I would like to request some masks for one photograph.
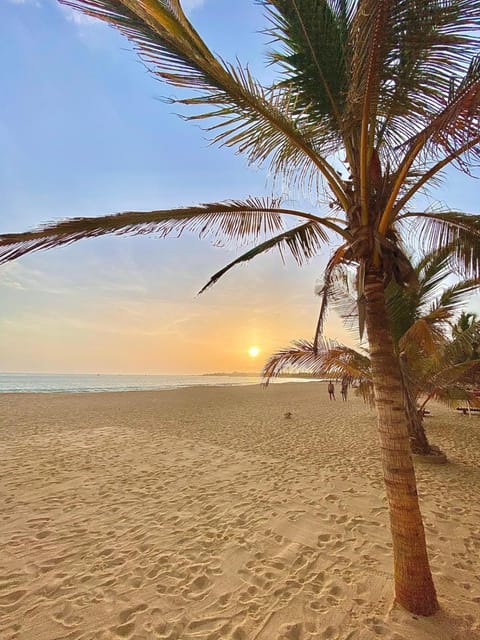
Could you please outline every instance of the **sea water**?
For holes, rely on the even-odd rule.
[[[171,389],[184,387],[207,386],[225,386],[261,384],[262,378],[258,375],[164,375],[96,374],[47,374],[25,373],[0,373],[0,393],[14,392],[19,393],[40,393],[63,392],[75,393],[94,392],[136,391]],[[273,382],[301,382],[306,380],[299,378],[281,378]]]

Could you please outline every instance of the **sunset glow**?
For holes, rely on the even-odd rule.
[[[321,254],[300,269],[287,250],[285,264],[276,250],[231,269],[200,297],[196,295],[215,273],[247,250],[247,246],[227,246],[187,233],[163,239],[152,235],[92,238],[52,251],[39,252],[3,266],[0,272],[0,340],[1,370],[10,372],[172,374],[247,371],[259,368],[270,355],[297,339],[311,339],[318,317],[318,297],[314,295],[315,282],[320,281],[331,250],[326,245]],[[48,221],[77,216],[91,217],[128,210],[148,211],[271,194],[279,197],[283,185],[272,185],[267,168],[251,167],[231,149],[205,145],[203,133],[173,115],[170,103],[155,99],[170,92],[150,77],[121,37],[101,21],[78,22],[56,2],[0,1],[5,53],[1,60],[3,84],[9,99],[0,102],[0,135],[4,152],[0,160],[0,188],[4,213],[0,218],[0,233],[13,233],[36,227]],[[258,37],[265,20],[259,3],[235,3],[235,21],[231,19],[229,3],[188,0],[193,19],[201,22],[206,42],[212,42],[225,59],[261,62],[264,42]],[[438,192],[438,199],[454,210],[477,210],[477,191],[458,174],[446,190]],[[354,347],[356,340],[332,309],[324,328],[325,336]],[[318,195],[312,191],[298,206],[310,212]],[[281,195],[294,202],[297,194],[286,188]],[[480,307],[476,295],[470,310],[477,312]],[[419,209],[430,203],[419,200]]]

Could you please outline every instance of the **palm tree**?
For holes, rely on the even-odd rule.
[[[433,251],[418,259],[414,265],[417,287],[404,288],[392,281],[385,290],[387,313],[403,382],[411,448],[413,453],[438,456],[438,448],[430,446],[423,425],[423,411],[428,401],[434,398],[450,406],[457,400],[473,401],[473,395],[470,389],[473,374],[479,369],[480,359],[469,357],[478,340],[480,325],[473,314],[461,314],[450,335],[452,318],[469,296],[480,288],[480,278],[461,279],[453,284],[447,284],[452,277],[451,246],[438,251]],[[308,371],[320,376],[348,379],[356,383],[358,392],[368,402],[373,403],[373,385],[370,359],[368,355],[334,341],[322,340],[317,335],[313,341],[300,340],[272,355],[264,366],[264,375],[267,380],[282,373],[286,368],[296,371]],[[351,330],[358,322],[355,298],[351,291],[350,279],[347,272],[342,274],[336,287],[331,286],[329,294],[337,311]]]
[[[300,186],[326,193],[331,207],[328,215],[286,208],[276,199],[217,203],[181,209],[123,213],[95,218],[77,218],[47,225],[31,232],[3,236],[0,240],[0,257],[7,261],[40,249],[64,245],[83,238],[107,234],[158,232],[161,236],[190,229],[204,235],[260,242],[212,277],[210,285],[232,267],[274,247],[291,253],[300,263],[318,253],[332,235],[341,240],[326,271],[326,281],[341,263],[355,264],[358,270],[359,310],[369,341],[386,489],[390,510],[393,544],[396,600],[410,611],[425,615],[436,612],[438,605],[428,560],[406,424],[402,387],[385,306],[385,284],[392,278],[405,285],[413,285],[413,270],[398,240],[410,221],[418,221],[417,233],[434,246],[458,242],[457,259],[465,258],[468,269],[478,266],[472,240],[480,237],[480,217],[449,211],[417,212],[411,202],[416,193],[432,185],[445,167],[453,163],[466,170],[479,156],[480,63],[477,56],[479,42],[480,0],[260,0],[268,15],[270,35],[277,45],[270,58],[283,75],[270,87],[261,86],[244,65],[227,63],[213,54],[185,16],[179,0],[59,0],[117,27],[130,41],[157,78],[192,93],[176,102],[196,110],[188,118],[204,123],[215,143],[239,150],[251,163],[269,163],[271,171]]]
[[[480,332],[480,322],[476,322],[464,335],[460,336],[453,335],[446,340],[439,350],[423,358],[415,359],[408,369],[408,384],[412,394],[419,406],[419,415],[421,415],[428,402],[432,399],[439,401],[449,406],[456,406],[460,400],[469,405],[478,406],[478,398],[475,393],[476,378],[480,369],[480,358],[462,357],[466,350],[471,350],[473,345],[478,343]]]
[[[452,327],[453,333],[456,334],[460,334],[465,332],[469,330],[474,323],[478,321],[477,314],[473,313],[468,313],[463,310],[460,316]]]
[[[460,316],[452,326],[452,335],[456,338],[474,338],[463,342],[463,348],[458,355],[458,362],[462,362],[479,358],[480,356],[480,343],[477,336],[471,336],[472,332],[475,334],[475,329],[478,325],[478,319],[477,314],[473,313],[462,312]]]

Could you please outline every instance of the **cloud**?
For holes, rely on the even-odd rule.
[[[21,263],[7,263],[2,268],[0,275],[0,288],[4,287],[8,289],[26,290],[30,289],[32,280],[37,277],[38,272],[26,269]]]
[[[101,21],[69,7],[62,6],[61,8],[67,20],[80,27],[99,25]]]
[[[204,4],[205,0],[183,0],[182,4],[181,2],[183,8],[185,12],[189,12],[200,7]]]
[[[31,295],[37,295],[70,296],[78,295],[80,291],[88,292],[91,287],[88,282],[80,281],[75,281],[73,275],[63,272],[56,272],[46,269],[37,269],[29,267],[21,263],[16,262],[4,265],[0,271],[0,290],[19,290],[27,292]]]
[[[39,8],[41,7],[41,3],[37,0],[6,0],[11,4],[20,5],[24,5],[29,4]]]
[[[80,27],[91,26],[101,24],[100,20],[91,17],[77,10],[75,10],[69,7],[62,6],[61,8],[64,13],[67,20]],[[197,9],[204,5],[205,0],[183,0],[182,5],[185,12],[189,13],[196,9]],[[37,0],[8,0],[11,2],[19,4],[30,2],[37,4]]]

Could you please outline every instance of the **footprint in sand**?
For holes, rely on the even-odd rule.
[[[117,635],[123,638],[127,638],[132,635],[133,632],[135,628],[135,621],[132,621],[116,627],[111,630]]]
[[[324,638],[325,640],[329,640],[334,638],[336,636],[335,629],[334,627],[330,625],[325,628],[321,634],[321,638]]]
[[[303,637],[303,625],[301,622],[297,622],[292,624],[292,623],[282,626],[280,630],[281,634],[280,639],[283,640],[301,640]]]
[[[204,595],[211,586],[212,582],[204,573],[194,579],[189,585],[185,592],[186,595],[193,598],[198,598]]]
[[[331,494],[327,494],[324,499],[327,501],[332,503],[337,501],[339,500],[338,496]]]
[[[228,593],[224,594],[218,598],[218,602],[221,607],[226,607],[229,603],[231,599],[232,595],[231,593]]]
[[[141,603],[137,605],[132,607],[130,607],[125,609],[119,613],[119,620],[122,625],[130,621],[138,615],[136,614],[146,611],[149,606],[145,603]]]
[[[73,606],[71,603],[67,602],[59,611],[53,613],[52,618],[61,624],[65,627],[72,627],[77,626],[83,622],[83,618],[75,614]]]
[[[233,631],[232,636],[231,635],[232,640],[247,640],[247,634],[243,627],[239,626]]]
[[[325,545],[326,543],[330,541],[331,537],[330,534],[319,534],[317,538],[317,546],[321,547]]]

